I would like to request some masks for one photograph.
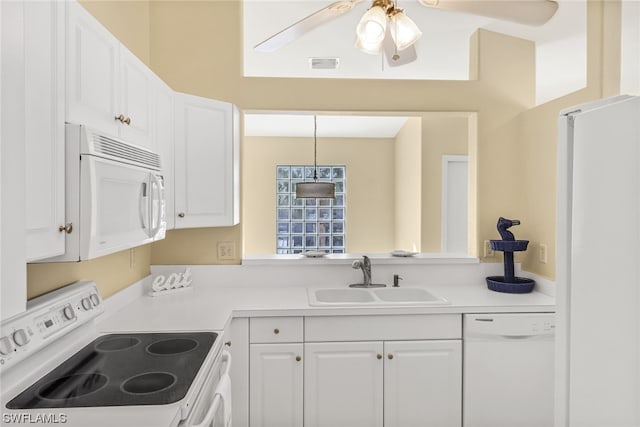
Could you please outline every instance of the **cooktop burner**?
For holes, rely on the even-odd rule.
[[[21,393],[7,404],[7,408],[14,409],[149,405],[159,405],[172,403],[183,399],[218,335],[210,332],[191,333],[160,333],[112,334],[99,337]]]

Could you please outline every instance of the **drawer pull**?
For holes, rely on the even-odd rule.
[[[280,332],[281,331],[277,328],[276,327],[273,331],[274,334],[279,334]]]
[[[383,356],[381,354],[377,354],[377,356],[376,356],[378,360],[382,359]]]
[[[298,362],[300,362],[302,360],[301,356],[296,356],[295,360]]]
[[[394,358],[393,354],[389,353],[391,354],[388,354],[388,359],[391,360]]]

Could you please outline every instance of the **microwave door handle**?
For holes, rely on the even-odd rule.
[[[148,211],[148,207],[146,202],[148,202],[147,193],[147,182],[142,182],[141,185],[139,200],[139,216],[142,230],[147,230],[146,222],[146,218]]]
[[[161,192],[162,190],[162,184],[159,178],[155,174],[151,173],[150,176],[152,181],[151,185],[150,196],[150,213],[151,211],[150,220],[150,225],[151,229],[149,233],[149,237],[154,237],[157,233],[161,226],[160,222],[161,220],[161,212],[162,206],[159,205],[162,200]],[[157,199],[158,203],[155,203]]]

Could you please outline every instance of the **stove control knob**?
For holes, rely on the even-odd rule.
[[[81,301],[82,306],[85,310],[89,310],[92,308],[92,304],[90,298],[88,297],[84,297]]]
[[[98,306],[100,304],[100,300],[97,294],[95,293],[94,293],[90,295],[91,302],[92,302],[94,306]]]
[[[4,336],[4,337],[0,338],[0,354],[3,355],[7,355],[14,350],[14,346],[12,342],[8,337]]]
[[[76,318],[76,314],[71,305],[68,305],[63,308],[63,314],[66,320],[72,320]]]
[[[25,345],[30,341],[29,337],[24,329],[19,329],[14,332],[12,336],[14,341],[17,346],[21,347]]]

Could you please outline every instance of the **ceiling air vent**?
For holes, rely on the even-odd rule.
[[[314,70],[322,70],[337,69],[339,62],[339,58],[309,58],[310,68]]]

